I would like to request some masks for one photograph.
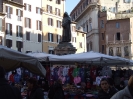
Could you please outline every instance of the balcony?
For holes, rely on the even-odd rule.
[[[131,40],[116,40],[114,41],[108,41],[107,44],[109,45],[113,45],[126,44],[131,44],[132,43]]]

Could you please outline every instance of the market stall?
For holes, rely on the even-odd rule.
[[[22,67],[26,69],[35,74],[42,75],[40,76],[45,76],[46,72],[45,68],[44,68],[38,60],[37,58],[27,55],[17,51],[11,49],[4,46],[0,46],[0,65],[3,66],[6,71],[11,71],[16,69],[17,68]]]

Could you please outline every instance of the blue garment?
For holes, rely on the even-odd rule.
[[[80,78],[81,76],[81,82],[85,82],[85,69],[84,68],[80,68],[79,73]]]
[[[66,77],[66,81],[65,82],[66,84],[70,83],[70,78],[67,74],[65,77]]]
[[[59,75],[58,77],[58,72],[59,68],[57,67],[55,68],[54,69],[54,76],[53,74],[55,82],[57,79],[58,81]]]
[[[22,77],[18,74],[16,74],[15,73],[14,78],[15,83],[19,83],[21,78]]]

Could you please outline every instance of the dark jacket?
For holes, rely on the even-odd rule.
[[[48,94],[48,98],[51,99],[64,99],[65,98],[63,88],[62,90],[62,85],[58,83],[55,84],[51,86]]]
[[[18,88],[12,86],[8,84],[7,80],[4,78],[0,78],[0,99],[22,99],[21,94],[21,93]]]
[[[27,98],[28,99],[44,99],[44,94],[41,88],[35,87],[34,89],[30,91],[28,89]]]
[[[109,99],[118,91],[114,88],[109,88],[109,92],[107,94],[105,91],[101,90],[99,91],[98,96],[99,99]]]

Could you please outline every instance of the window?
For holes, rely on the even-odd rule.
[[[79,42],[79,47],[82,48],[83,46],[82,47],[82,42]]]
[[[72,32],[75,32],[76,31],[76,27],[74,26],[72,26]]]
[[[41,8],[37,7],[36,8],[36,13],[38,14],[42,14],[42,12]]]
[[[93,46],[91,41],[90,43],[90,50],[92,51]]]
[[[89,52],[90,46],[89,42],[88,44],[87,42],[87,52]]]
[[[61,41],[61,35],[58,35],[57,33],[57,43],[60,43]]]
[[[57,28],[61,28],[61,21],[57,20]]]
[[[30,40],[30,32],[26,32],[26,40]]]
[[[104,22],[105,21],[101,20],[101,28],[104,28]]]
[[[22,26],[16,26],[16,36],[19,37],[23,37],[23,33]]]
[[[20,21],[21,21],[21,17],[23,17],[23,11],[19,10],[21,9],[16,9],[17,20]]]
[[[38,34],[38,42],[41,42],[42,38],[41,40],[41,34]]]
[[[55,9],[55,15],[61,16],[60,15],[60,9],[56,8]]]
[[[47,6],[47,11],[48,13],[52,13],[52,6],[48,5]]]
[[[12,24],[8,23],[6,23],[6,34],[11,35],[12,35]]]
[[[49,53],[50,54],[54,54],[54,50],[49,50],[48,54]]]
[[[102,45],[102,53],[104,53],[104,45]]]
[[[0,31],[2,31],[2,18],[0,18]]]
[[[31,28],[31,19],[29,18],[25,18],[25,27]]]
[[[53,34],[52,33],[48,33],[48,41],[53,42],[54,41],[53,38]]]
[[[2,36],[0,36],[0,45],[2,45]]]
[[[13,47],[12,46],[12,40],[8,39],[6,39],[6,46],[9,48]]]
[[[90,32],[88,30],[88,23],[86,26],[86,32]]]
[[[116,50],[116,54],[117,56],[121,56],[121,47],[117,47]]]
[[[11,18],[11,14],[13,13],[12,7],[6,6],[6,8],[7,18]]]
[[[109,55],[113,56],[114,55],[113,52],[113,48],[111,46],[109,49]]]
[[[23,42],[19,41],[16,41],[16,47],[17,47],[19,52],[21,52],[21,48],[23,48]]]
[[[48,24],[49,26],[53,26],[53,19],[52,18],[48,18]]]
[[[31,12],[31,5],[29,4],[24,3],[24,9]]]
[[[117,22],[116,24],[116,28],[120,28],[120,23]]]
[[[120,40],[120,33],[118,33],[120,32],[116,33],[116,40]]]
[[[92,30],[92,23],[90,21],[89,26],[90,24],[90,30]]]
[[[36,23],[36,29],[38,30],[42,30],[42,22],[37,20]]]
[[[56,4],[61,4],[61,0],[56,0]]]
[[[102,33],[102,40],[104,40],[104,33]]]

